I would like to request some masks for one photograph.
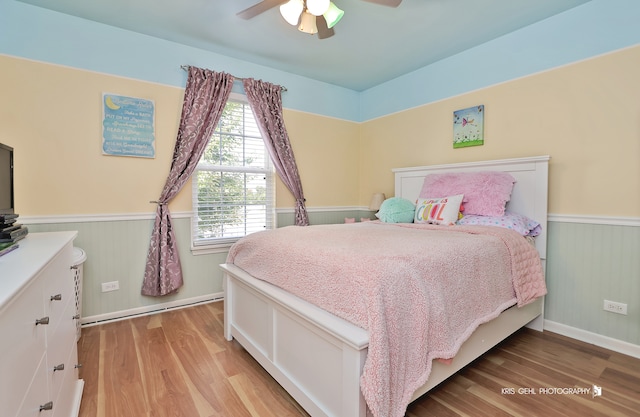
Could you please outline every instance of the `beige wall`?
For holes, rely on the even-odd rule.
[[[392,168],[408,166],[551,154],[550,179],[550,213],[640,217],[640,86],[640,50],[639,46],[359,124],[286,109],[286,123],[299,166],[308,207],[366,206],[373,191],[393,194]],[[0,141],[16,148],[16,206],[22,216],[130,213],[148,213],[155,209],[148,201],[158,198],[169,168],[182,102],[182,89],[9,57],[0,55],[0,88],[3,98],[0,103]],[[102,92],[154,100],[156,107],[156,159],[104,156],[101,152]],[[485,104],[485,143],[482,147],[452,149],[452,111],[479,104]],[[188,184],[170,206],[173,211],[191,211],[191,188]],[[282,184],[277,185],[278,207],[293,207],[293,200]]]
[[[358,136],[360,125],[356,123],[289,110],[285,110],[285,118],[287,128],[295,155],[308,207],[349,206],[358,206],[358,188],[359,184],[358,171],[360,155]],[[294,201],[287,189],[279,182],[277,189],[277,207],[294,207]]]
[[[99,214],[153,212],[156,208],[148,201],[157,199],[162,189],[169,167],[179,119],[182,94],[180,89],[20,59],[0,56],[1,77],[0,88],[4,96],[0,103],[0,119],[3,125],[0,131],[0,141],[15,147],[15,168],[16,210],[23,216],[81,214]],[[155,121],[156,159],[107,156],[102,154],[102,92],[154,100],[156,109]],[[180,209],[187,209],[186,203],[175,204]]]
[[[16,209],[23,216],[132,213],[148,213],[156,209],[149,201],[158,199],[169,169],[181,110],[183,89],[4,56],[0,56],[0,90],[3,98],[0,103],[0,142],[16,148],[15,165]],[[357,206],[358,168],[358,124],[290,110],[285,110],[285,117],[292,144],[299,164],[308,206]],[[155,102],[156,157],[152,159],[103,155],[101,150],[102,126],[102,92],[147,99]],[[191,185],[187,184],[169,207],[174,211],[191,211]],[[277,199],[279,207],[293,207],[293,199],[282,183],[277,181]]]
[[[397,167],[541,155],[551,155],[549,212],[559,214],[640,217],[640,76],[640,46],[638,46],[564,67],[498,85],[368,122],[362,125],[361,139],[362,143],[360,203],[365,204],[372,192],[383,192],[393,196],[393,179],[391,169]],[[459,149],[452,148],[452,111],[480,104],[485,104],[485,142],[483,146]]]

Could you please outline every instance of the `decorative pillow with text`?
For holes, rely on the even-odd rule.
[[[461,194],[442,198],[419,198],[416,205],[414,221],[416,223],[429,223],[441,225],[452,225],[456,223],[464,196]]]

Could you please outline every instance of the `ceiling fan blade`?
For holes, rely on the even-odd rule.
[[[237,13],[237,16],[244,19],[250,19],[272,8],[280,5],[287,2],[286,0],[264,0],[248,8]]]
[[[316,26],[318,30],[318,31],[317,35],[319,39],[325,39],[330,37],[334,35],[335,33],[333,29],[334,28],[328,28],[327,22],[326,21],[322,15],[316,17]]]
[[[373,3],[384,6],[393,7],[398,7],[402,1],[403,0],[362,0],[368,2]]]

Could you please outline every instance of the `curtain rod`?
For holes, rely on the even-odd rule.
[[[191,67],[188,65],[182,65],[179,67],[185,71],[189,71],[187,70]],[[234,79],[242,81],[246,79],[245,78],[239,77],[234,76]],[[286,87],[282,86],[280,86],[282,91],[288,91]]]

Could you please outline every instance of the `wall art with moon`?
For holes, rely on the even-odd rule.
[[[103,105],[103,120],[102,151],[105,155],[128,156],[150,158],[155,158],[155,136],[154,132],[155,110],[155,103],[150,100],[103,93],[102,101]]]

